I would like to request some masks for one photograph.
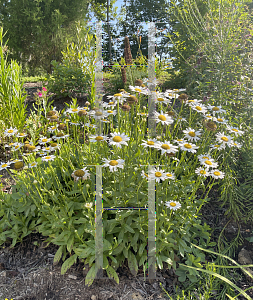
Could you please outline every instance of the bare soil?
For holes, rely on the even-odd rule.
[[[95,279],[92,285],[89,287],[85,285],[85,279],[88,269],[83,270],[84,264],[78,260],[64,275],[61,275],[61,271],[62,260],[56,265],[53,264],[54,256],[59,246],[52,244],[48,245],[44,242],[47,238],[38,233],[33,233],[24,239],[22,243],[17,243],[14,248],[10,248],[11,240],[0,246],[0,300],[4,299],[23,300],[42,300],[47,299],[54,300],[75,300],[79,299],[86,300],[148,300],[169,299],[161,289],[160,282],[170,295],[176,294],[176,286],[182,288],[182,284],[178,280],[173,269],[169,270],[165,268],[161,271],[157,270],[156,275],[156,279],[151,282],[143,279],[143,271],[140,269],[137,276],[133,276],[129,270],[126,262],[117,271],[119,278],[119,285],[113,280],[107,278],[106,271],[104,274],[104,279]],[[229,220],[225,217],[226,207],[220,208],[220,204],[218,200],[217,191],[213,191],[210,199],[214,199],[208,203],[201,209],[202,219],[203,223],[205,222],[213,229],[212,240],[217,242],[217,239],[221,231]],[[239,225],[244,238],[252,235],[253,224],[236,224],[232,219],[225,229],[225,235],[229,242],[237,235]],[[27,111],[30,112],[33,108],[34,98],[34,94],[37,90],[42,88],[41,83],[26,83],[24,86],[28,93],[26,100],[28,104]],[[5,193],[12,193],[11,186],[15,184],[15,177],[12,178],[6,170],[0,171],[2,188]],[[57,110],[62,110],[65,106],[65,102],[70,103],[72,98],[62,98],[60,99],[55,99],[53,104]],[[242,248],[247,249],[253,258],[252,244],[244,239],[242,245],[237,249],[235,259]],[[237,282],[237,286],[244,290],[253,284],[243,276],[241,281]],[[87,99],[87,95],[83,95],[78,98],[78,105],[83,106]],[[0,148],[0,161],[6,161],[4,156]],[[253,298],[253,293],[250,289],[247,293]],[[238,299],[246,299],[239,295]],[[207,260],[211,261],[207,254]]]

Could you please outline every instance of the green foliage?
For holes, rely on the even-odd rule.
[[[53,74],[48,76],[48,89],[52,92],[56,93],[57,96],[71,96],[75,93],[87,93],[91,94],[90,87],[92,92],[92,85],[94,85],[94,72],[95,74],[94,65],[94,47],[95,45],[93,35],[83,27],[79,23],[76,27],[77,43],[72,43],[68,45],[65,51],[62,51],[63,59],[61,64],[55,61],[51,62],[54,68]]]
[[[23,88],[24,81],[21,75],[21,68],[16,61],[11,60],[11,62],[7,63],[6,53],[4,53],[4,47],[7,45],[3,45],[3,27],[0,27],[0,56],[1,60],[0,73],[0,118],[4,123],[6,127],[15,127],[20,130],[24,126],[26,117],[26,106],[24,106],[24,102],[26,98],[25,92]]]

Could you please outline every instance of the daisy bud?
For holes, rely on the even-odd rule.
[[[126,112],[129,112],[131,108],[129,105],[125,104],[123,105],[122,105],[121,109]]]
[[[89,100],[88,102],[87,100],[85,103],[85,106],[89,106],[90,104]]]
[[[145,106],[143,106],[143,109],[146,110],[148,108]]]
[[[56,114],[56,112],[54,111],[49,111],[46,116],[49,117],[50,117]]]
[[[29,166],[24,166],[23,170],[24,168],[24,170],[29,168],[27,167]]]
[[[91,186],[88,184],[86,184],[86,188],[89,188]]]
[[[207,121],[207,123],[205,119],[204,121],[204,125],[208,131],[214,131],[218,128],[217,127],[216,123],[212,121]]]
[[[81,117],[87,115],[87,111],[85,110],[81,110],[77,113],[79,117]]]
[[[130,105],[134,105],[138,103],[138,100],[135,96],[131,95],[127,98],[128,105],[129,104]]]
[[[142,80],[138,79],[136,79],[135,84],[137,86],[142,86],[143,82]]]
[[[65,124],[61,124],[58,126],[58,130],[64,130],[66,128]]]
[[[180,94],[180,96],[178,98],[182,104],[183,101],[185,104],[188,99],[188,95],[187,95],[183,93],[184,94]]]
[[[34,184],[38,183],[38,181],[36,180],[34,180],[33,183]]]
[[[14,169],[17,170],[19,170],[24,167],[24,163],[20,161],[21,162],[16,162],[14,165]]]

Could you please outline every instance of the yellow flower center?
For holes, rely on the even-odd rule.
[[[206,174],[206,171],[202,170],[201,169],[200,174]]]
[[[223,119],[219,118],[217,118],[217,121],[222,122],[223,122]]]
[[[188,149],[191,149],[193,147],[189,144],[184,144],[184,147]]]
[[[233,144],[236,146],[239,144],[235,143]]]
[[[160,172],[155,172],[155,176],[157,177],[161,177],[162,175],[162,173]]]
[[[106,111],[109,113],[113,113],[114,112],[110,110]]]
[[[214,145],[214,147],[219,148],[221,146],[217,145]]]
[[[79,109],[74,109],[76,108],[72,109],[73,112],[77,112],[78,110]]]
[[[78,177],[83,177],[85,173],[83,170],[76,170],[74,173],[75,176]]]
[[[103,137],[102,136],[98,136],[95,138],[98,142],[99,141],[103,140]]]
[[[7,164],[3,164],[2,167],[7,167],[9,165]]]
[[[98,111],[94,114],[97,116],[99,116],[103,115],[103,113]]]
[[[212,116],[208,115],[205,116],[208,118],[212,118]]]
[[[193,100],[188,100],[189,103],[190,101],[190,103],[195,101]]]
[[[238,132],[238,130],[236,129],[232,129],[233,131]]]
[[[24,136],[25,134],[24,133],[20,133],[20,136]]]
[[[57,135],[57,137],[61,137],[65,135],[62,133],[57,133],[56,137]]]
[[[50,150],[50,147],[46,147],[45,150]]]
[[[52,142],[51,147],[56,147],[57,145],[57,143],[53,143]]]
[[[122,140],[123,139],[119,136],[115,136],[114,138],[113,136],[113,141],[116,142],[121,142]]]
[[[159,115],[158,118],[162,121],[166,121],[166,117],[163,115]]]
[[[45,142],[49,139],[42,139],[42,142]]]
[[[172,177],[172,174],[168,173],[165,175],[168,177]]]
[[[8,130],[8,133],[13,133],[13,130]]]
[[[114,102],[110,102],[107,104],[112,105],[114,104]]]
[[[116,160],[112,160],[108,163],[112,166],[114,166],[118,165],[118,162]]]
[[[220,174],[220,172],[216,171],[215,170],[214,175],[219,176]]]
[[[14,147],[16,148],[14,149],[17,149],[21,146],[18,145]]]
[[[171,201],[170,206],[175,207],[176,205],[176,203],[174,202],[172,202]]]
[[[15,145],[14,144],[14,143],[10,143],[9,146]]]
[[[191,131],[188,133],[191,137],[195,137],[195,132]]]
[[[28,149],[31,150],[31,151],[36,149],[36,147],[34,146],[28,146]]]
[[[148,177],[148,174],[144,173],[145,176]]]
[[[32,165],[30,166],[33,166],[37,164],[34,162],[30,164]]]
[[[196,106],[196,109],[200,111],[203,109],[199,106]]]
[[[163,144],[161,147],[164,149],[170,149],[170,146],[166,144]]]
[[[135,88],[135,91],[141,92],[141,89],[137,88]]]
[[[161,102],[165,100],[162,98],[159,98],[156,100]]]
[[[148,140],[147,145],[154,145],[154,142],[153,141],[149,141]]]
[[[123,95],[119,93],[116,94],[114,94],[114,97],[121,97]]]
[[[212,165],[212,162],[208,160],[206,160],[205,163],[209,165]]]
[[[224,140],[222,141],[228,142],[228,138],[226,137],[222,137],[221,140]]]
[[[184,141],[181,139],[177,139],[177,141]]]
[[[205,156],[204,155],[203,159],[209,159],[209,157]]]
[[[50,159],[52,157],[50,156],[46,156],[45,159]]]
[[[16,170],[21,169],[24,165],[24,163],[22,162],[16,162],[14,165],[14,167]]]
[[[213,107],[212,110],[214,111],[218,111],[221,110],[217,107]]]

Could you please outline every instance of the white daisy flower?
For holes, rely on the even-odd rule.
[[[85,126],[92,128],[97,128],[97,126],[93,124],[89,123],[85,123]]]
[[[69,135],[70,134],[65,134],[65,136],[62,132],[58,132],[60,133],[57,133],[57,135],[52,137],[52,139],[57,140],[63,139],[68,137]]]
[[[86,203],[85,206],[87,209],[91,209],[93,205],[93,203],[91,201],[90,203]]]
[[[74,171],[71,175],[74,179],[75,182],[79,180],[80,179],[85,180],[89,178],[90,178],[90,174],[85,166],[83,169],[81,169]]]
[[[207,114],[203,116],[205,117],[204,118],[207,120],[212,120],[213,118],[214,117],[208,114]]]
[[[221,124],[224,124],[228,122],[228,121],[219,116],[216,118],[217,117],[213,117],[213,121],[215,121]]]
[[[220,143],[227,144],[233,142],[232,137],[227,135],[226,136],[224,132],[222,133],[217,133],[216,136],[217,137],[216,140]]]
[[[208,170],[209,169],[205,169],[201,167],[200,167],[196,169],[195,172],[197,174],[200,176],[206,177],[211,175],[210,174]]]
[[[65,113],[77,114],[79,112],[80,108],[81,107],[76,107],[78,108],[70,108],[65,111]]]
[[[48,138],[44,136],[40,138],[38,142],[40,144],[45,145],[45,144],[50,142],[51,140],[52,142],[52,138]]]
[[[208,105],[207,108],[213,112],[213,115],[215,115],[215,113],[219,113],[218,114],[222,113],[226,113],[226,110],[222,109],[222,106],[216,106]]]
[[[200,102],[203,100],[192,99],[194,100],[187,100],[186,103],[187,104],[190,106],[198,105],[202,105]]]
[[[41,148],[41,146],[36,146],[32,145],[30,146],[29,146],[28,150],[32,152],[36,152],[40,150]]]
[[[38,163],[36,162],[31,162],[33,163],[29,163],[29,168],[31,168],[36,167]]]
[[[227,128],[230,132],[235,134],[235,136],[240,136],[245,132],[240,130],[238,129],[240,128],[236,127],[227,126]]]
[[[128,145],[127,141],[131,140],[129,139],[131,138],[126,135],[127,134],[122,133],[122,134],[115,132],[116,133],[111,133],[111,137],[112,136],[109,140],[109,145],[114,145],[120,148],[121,148],[121,145]]]
[[[89,116],[90,115],[96,120],[100,120],[108,116],[109,115],[104,112],[106,111],[97,110],[95,111],[93,110],[89,112]]]
[[[191,106],[193,110],[194,110],[201,113],[205,114],[207,112],[207,108],[202,104],[196,104],[198,105],[193,105]]]
[[[208,168],[210,167],[211,168],[216,168],[218,167],[218,163],[214,162],[214,160],[212,159],[208,160],[202,160],[201,159],[200,164],[203,165]]]
[[[175,211],[176,210],[180,208],[181,208],[181,204],[179,202],[175,201],[166,201],[165,204],[167,207]]]
[[[213,160],[213,159],[210,155],[206,154],[201,154],[203,155],[198,155],[198,157],[199,161],[206,160]]]
[[[7,162],[5,163],[1,163],[0,167],[0,171],[1,170],[8,168],[12,162]]]
[[[51,142],[50,147],[55,150],[58,149],[62,148],[60,147],[62,146],[56,143],[52,143]]]
[[[210,145],[210,148],[213,149],[217,150],[217,149],[221,150],[226,148],[226,145],[224,144],[215,144],[213,145],[214,144]]]
[[[15,143],[11,143],[7,144],[3,147],[8,148],[15,146],[17,143],[17,142]]]
[[[188,142],[184,139],[176,139],[172,141],[178,144],[182,143],[186,143]]]
[[[41,150],[36,153],[37,154],[42,157],[45,156],[49,155],[48,154],[47,152]]]
[[[101,122],[106,123],[110,123],[110,121],[106,119],[101,119]]]
[[[148,89],[146,87],[144,88],[140,86],[133,86],[129,85],[129,89],[134,92],[139,93],[146,95],[148,95]]]
[[[240,143],[236,142],[232,142],[228,145],[231,147],[241,148],[242,146]]]
[[[92,135],[88,137],[91,139],[90,142],[107,141],[108,137],[103,135],[100,136],[96,135]]]
[[[140,112],[142,113],[137,113],[137,115],[144,117],[148,117],[148,113]]]
[[[178,117],[177,121],[178,119],[178,123],[184,121],[188,121],[184,118],[180,117]]]
[[[13,136],[19,131],[15,128],[10,127],[10,128],[5,130],[4,133],[5,136]]]
[[[167,178],[168,179],[175,180],[175,174],[170,172],[169,172],[165,174]]]
[[[195,150],[199,148],[199,146],[194,145],[196,144],[188,143],[180,143],[179,145],[181,149],[181,150],[190,152],[194,153],[198,152]]]
[[[104,113],[107,118],[110,114],[111,115],[115,116],[117,113],[117,111],[115,110],[108,110],[104,112]]]
[[[160,114],[157,112],[154,113],[155,118],[156,122],[157,123],[161,122],[163,126],[164,124],[168,125],[172,124],[174,121],[168,114],[164,113],[163,112],[162,110]]]
[[[143,171],[145,170],[142,170],[141,173],[141,177],[145,179],[148,179],[148,174]]]
[[[101,105],[106,109],[113,109],[117,104],[117,103],[113,101],[112,101],[107,102],[109,103],[105,102]]]
[[[42,161],[53,161],[56,157],[57,156],[51,155],[52,156],[48,155],[43,157],[42,156]]]
[[[24,133],[19,133],[15,136],[20,137],[26,137],[28,135]]]
[[[195,142],[199,140],[200,139],[199,136],[201,135],[201,131],[195,131],[195,129],[193,129],[189,127],[190,128],[188,128],[185,130],[182,131],[185,133],[185,137],[189,140],[191,141],[195,141]]]
[[[176,99],[180,96],[173,91],[171,92],[165,92],[164,95],[170,99],[172,99],[176,98]]]
[[[71,125],[75,125],[76,126],[81,125],[81,123],[77,121],[73,121],[69,122]]]
[[[151,148],[155,148],[156,147],[157,139],[155,138],[153,139],[149,139],[148,141],[142,140],[143,142],[144,143],[140,144],[146,148],[147,147]]]
[[[110,172],[114,172],[117,171],[117,168],[122,168],[123,170],[124,160],[122,159],[114,160],[110,160],[103,158],[102,160],[106,163],[102,166],[105,167],[109,166]]]
[[[166,93],[156,92],[156,96],[155,103],[161,103],[170,104],[171,102],[170,98],[166,96],[168,95],[164,94]]]
[[[176,146],[172,145],[169,141],[160,142],[160,141],[156,143],[155,148],[159,149],[160,150],[162,155],[166,153],[176,153],[178,150],[178,146]]]
[[[221,178],[220,179],[224,178],[225,174],[225,173],[222,172],[217,169],[213,169],[215,170],[212,170],[211,169],[210,174],[213,178],[217,179]]]
[[[15,143],[15,144],[12,148],[13,151],[17,151],[18,150],[23,146],[25,145],[22,143]]]
[[[57,126],[50,126],[52,127],[48,127],[47,131],[48,129],[48,132],[52,133],[53,132],[57,129]]]
[[[164,171],[159,169],[158,167],[156,170],[156,168],[150,172],[150,179],[153,180],[154,180],[159,183],[161,181],[165,181],[163,180],[167,179],[167,177]]]
[[[57,150],[55,149],[54,149],[50,146],[46,146],[48,147],[42,147],[41,150],[47,153]]]

